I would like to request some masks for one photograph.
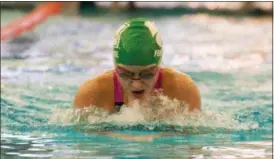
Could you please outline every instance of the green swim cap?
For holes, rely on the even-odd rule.
[[[115,37],[114,50],[114,61],[116,64],[133,65],[144,66],[152,64],[160,64],[162,57],[162,41],[159,33],[157,29],[154,24],[146,19],[142,18],[137,18],[129,21],[123,24],[117,32]]]

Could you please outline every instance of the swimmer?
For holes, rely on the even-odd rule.
[[[170,99],[176,99],[185,103],[189,111],[201,110],[201,100],[200,93],[194,81],[186,74],[178,72],[169,67],[165,68],[161,66],[163,46],[160,34],[155,25],[150,21],[144,18],[136,18],[124,23],[116,33],[113,52],[114,64],[114,68],[96,76],[96,77],[85,82],[81,85],[75,97],[73,104],[75,108],[82,108],[91,106],[95,106],[103,108],[112,113],[118,112],[122,106],[131,106],[132,102],[136,101],[145,102],[148,97],[159,91]]]

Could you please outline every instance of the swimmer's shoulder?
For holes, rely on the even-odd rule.
[[[114,93],[113,88],[114,90],[113,75],[113,69],[112,69],[98,75],[93,78],[86,81],[81,85],[76,95],[73,103],[74,107],[79,107],[96,106],[103,107],[109,110],[113,107],[114,99]]]
[[[163,68],[162,85],[163,89],[163,93],[173,99],[175,98],[176,99],[181,100],[187,103],[192,111],[195,108],[200,109],[201,105],[201,101],[200,92],[195,82],[190,76],[186,74],[167,67],[168,68]]]
[[[172,86],[175,84],[179,84],[180,82],[180,84],[184,83],[185,84],[194,83],[194,82],[190,76],[184,73],[178,71],[172,68],[166,67],[162,69],[163,77],[163,82],[165,85]]]

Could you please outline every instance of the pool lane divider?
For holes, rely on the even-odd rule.
[[[45,21],[51,16],[53,16],[58,14],[61,12],[63,4],[63,2],[46,2],[37,6],[34,10],[29,13],[28,13],[19,19],[3,27],[1,27],[1,41],[3,41],[8,40],[21,35],[24,33],[32,30],[37,26]]]

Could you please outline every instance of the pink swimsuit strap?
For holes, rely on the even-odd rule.
[[[115,71],[114,74],[114,89],[115,105],[121,105],[119,106],[123,105],[123,94],[122,89],[117,77],[117,73]],[[162,78],[162,69],[160,69],[158,76],[157,82],[156,83],[154,89],[157,90],[161,88]]]
[[[123,103],[123,94],[122,89],[117,77],[117,73],[115,71],[114,73],[114,92],[115,100],[114,98],[116,104],[121,103]]]

